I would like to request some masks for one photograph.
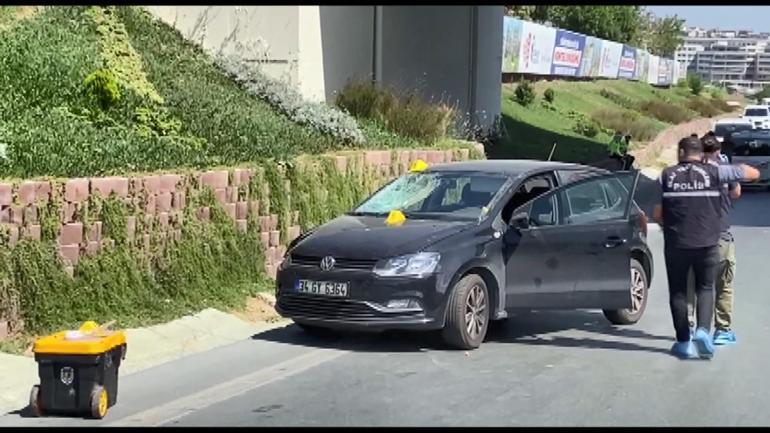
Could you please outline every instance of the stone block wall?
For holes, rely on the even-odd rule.
[[[300,235],[299,212],[292,209],[288,215],[289,221],[281,221],[277,212],[271,212],[268,184],[254,184],[255,168],[231,168],[187,173],[174,173],[49,180],[27,180],[15,182],[0,182],[0,246],[14,247],[21,239],[28,238],[39,241],[44,237],[55,241],[65,269],[71,277],[81,258],[115,246],[115,236],[121,235],[144,251],[150,251],[159,244],[163,248],[169,240],[182,238],[181,223],[187,214],[204,221],[210,218],[211,210],[207,205],[188,210],[191,196],[207,188],[211,190],[215,199],[239,230],[245,232],[251,223],[257,224],[265,254],[265,268],[267,275],[274,277],[286,251],[286,245]],[[431,164],[470,159],[470,149],[450,150],[390,150],[340,153],[332,156],[337,171],[346,172],[352,165],[366,167],[378,176],[380,183],[405,172],[413,161],[421,159]],[[89,220],[89,205],[93,206],[94,198],[103,200],[119,198],[132,210],[124,219],[125,233],[111,236],[105,232],[105,221]],[[0,338],[13,331],[11,318],[3,317],[2,302],[0,298]],[[248,188],[263,188],[259,196],[263,201],[255,200]],[[288,227],[282,233],[280,226]]]

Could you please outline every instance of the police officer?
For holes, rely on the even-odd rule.
[[[752,181],[759,178],[759,172],[754,168],[744,165],[714,165],[703,162],[703,144],[699,138],[689,136],[678,142],[679,161],[677,165],[665,168],[661,174],[662,202],[654,208],[653,217],[663,228],[665,246],[664,250],[669,288],[669,299],[673,322],[676,333],[676,341],[671,350],[674,355],[681,358],[712,358],[714,353],[714,346],[709,333],[714,312],[713,288],[719,256],[718,249],[722,213],[721,194],[722,184],[739,181]],[[697,329],[691,338],[688,325],[687,298],[687,274],[691,267],[694,271],[696,295]]]

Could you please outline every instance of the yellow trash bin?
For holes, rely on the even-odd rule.
[[[33,349],[39,372],[40,384],[33,386],[30,397],[30,409],[34,415],[40,416],[46,413],[55,414],[86,414],[93,418],[100,419],[106,415],[108,409],[117,402],[118,380],[118,372],[121,361],[125,358],[127,343],[123,331],[108,331],[109,324],[100,326],[94,322],[86,322],[76,331],[64,331],[38,339],[34,344]]]

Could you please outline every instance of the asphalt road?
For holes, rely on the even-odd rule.
[[[69,418],[26,418],[17,413],[0,417],[0,425],[35,426],[103,425],[232,426],[733,426],[770,426],[770,377],[765,373],[770,355],[770,321],[765,311],[770,305],[770,288],[766,279],[770,241],[770,193],[747,193],[738,203],[733,217],[737,241],[736,310],[735,323],[738,345],[720,348],[712,361],[681,361],[669,355],[673,332],[668,306],[660,231],[650,231],[650,243],[655,255],[656,270],[646,314],[635,327],[613,327],[597,311],[565,311],[537,312],[512,318],[493,329],[482,347],[469,353],[443,350],[438,339],[421,334],[351,335],[329,340],[308,337],[293,325],[234,344],[124,377],[120,385],[119,402],[102,422]]]

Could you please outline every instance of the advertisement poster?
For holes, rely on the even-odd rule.
[[[637,50],[636,65],[634,76],[633,78],[634,80],[646,82],[648,76],[649,62],[650,56],[648,52],[644,50]]]
[[[557,30],[551,70],[551,75],[568,76],[576,76],[581,66],[581,59],[586,40],[586,36],[563,30]]]
[[[658,75],[659,63],[660,59],[658,56],[650,55],[649,60],[648,72],[647,79],[648,84],[657,84],[658,80]]]
[[[660,59],[659,64],[657,85],[667,85],[671,84],[671,80],[673,75],[673,60],[667,59]]]
[[[523,73],[543,75],[549,75],[551,72],[551,66],[556,36],[556,29],[525,21],[522,21],[522,28],[521,47],[517,72]]]
[[[621,56],[619,63],[618,74],[618,78],[629,79],[633,79],[636,69],[636,60],[637,50],[633,47],[627,45],[623,45]]]
[[[502,68],[502,72],[507,73],[513,73],[517,72],[521,43],[522,25],[522,21],[511,17],[504,17],[504,34],[503,45]]]
[[[620,60],[623,49],[623,44],[604,40],[602,43],[601,57],[599,77],[606,78],[617,78],[618,76]]]
[[[602,39],[589,36],[586,36],[579,72],[578,75],[582,77],[598,77],[601,57],[602,43]]]

